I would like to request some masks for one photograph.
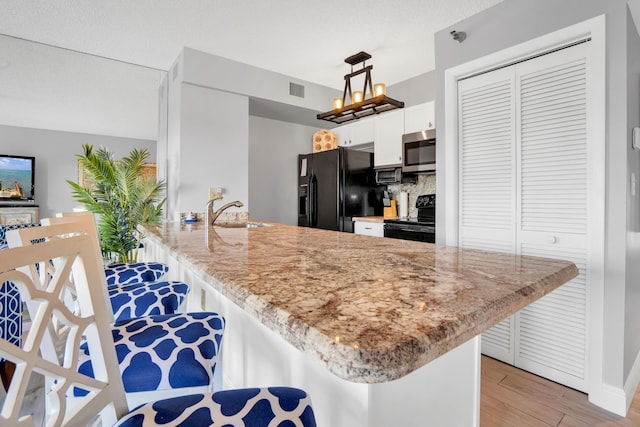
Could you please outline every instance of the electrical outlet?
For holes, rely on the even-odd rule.
[[[218,200],[223,198],[222,193],[222,188],[218,187],[210,187],[209,190],[209,200]]]

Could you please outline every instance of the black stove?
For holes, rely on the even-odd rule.
[[[384,236],[394,238],[400,239],[435,243],[435,194],[419,195],[416,201],[417,214],[417,218],[395,219],[384,219]]]

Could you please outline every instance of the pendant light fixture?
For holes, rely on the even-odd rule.
[[[384,83],[380,83],[372,84],[371,75],[372,65],[366,65],[365,61],[371,58],[371,55],[362,51],[345,59],[345,62],[351,65],[351,72],[344,76],[345,81],[345,85],[342,98],[335,98],[333,101],[333,109],[327,112],[318,114],[317,119],[330,121],[339,124],[371,115],[404,107],[404,103],[386,96],[386,87]],[[351,78],[359,75],[364,73],[364,83],[362,91],[352,91]],[[362,63],[362,68],[354,71],[354,65]]]

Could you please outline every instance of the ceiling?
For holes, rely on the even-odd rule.
[[[0,124],[149,139],[156,139],[158,82],[185,46],[341,90],[344,75],[348,70],[342,59],[363,49],[373,55],[375,78],[389,85],[434,69],[433,33],[503,0],[334,0],[312,1],[290,0],[190,0],[186,2],[175,0],[0,0]]]
[[[185,46],[337,89],[342,89],[344,75],[348,70],[343,58],[362,50],[369,52],[375,65],[375,79],[391,85],[434,69],[434,33],[503,0],[333,0],[313,1],[291,0],[188,0],[108,0],[0,0],[0,124],[150,139],[156,139],[158,82]]]

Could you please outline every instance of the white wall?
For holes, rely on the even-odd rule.
[[[388,96],[398,100],[404,102],[405,107],[408,107],[435,100],[436,98],[436,71],[431,71],[392,85],[387,88]]]
[[[628,229],[627,250],[626,254],[627,268],[625,300],[625,328],[624,379],[629,376],[634,363],[640,352],[640,279],[640,218],[640,151],[633,150],[630,144],[627,144],[629,171],[635,173],[636,180],[634,196],[631,191],[631,182],[628,180],[628,203],[627,216],[629,224]],[[627,43],[628,65],[627,88],[627,113],[628,129],[635,127],[640,127],[640,39],[630,15],[627,21],[628,38]]]
[[[297,165],[298,155],[312,152],[312,137],[317,128],[257,117],[249,116],[249,187],[250,217],[253,219],[292,225],[297,225],[297,191],[298,187],[297,174]]]
[[[215,88],[235,93],[278,102],[318,111],[330,110],[332,98],[342,95],[341,91],[291,77],[253,66],[188,48],[184,48],[182,53],[186,66],[183,71],[183,81],[208,87]],[[290,95],[288,86],[291,82],[305,86],[304,98]]]
[[[208,88],[183,83],[181,97],[180,162],[180,212],[204,212],[205,205],[208,200],[208,188],[213,187],[222,187],[224,199],[222,203],[238,200],[244,203],[244,207],[231,210],[250,211],[249,196],[249,174],[248,170],[249,148],[248,97]],[[215,208],[220,206],[218,201]]]
[[[159,130],[166,127],[166,143],[164,140],[164,135],[159,131],[159,141],[162,145],[162,151],[166,153],[166,166],[163,165],[166,172],[167,187],[166,218],[170,220],[179,220],[180,210],[180,173],[181,103],[181,74],[183,57],[182,52],[176,60],[173,66],[169,71],[167,75],[167,96],[164,98],[160,98],[159,102],[166,105],[159,105],[159,111],[166,111],[166,114],[159,116]]]
[[[158,109],[158,126],[156,147],[157,151],[157,167],[156,171],[158,179],[164,180],[167,184],[167,195],[169,191],[169,184],[167,181],[168,159],[168,124],[167,120],[168,116],[168,104],[167,100],[168,94],[168,80],[166,72],[160,83],[159,93],[158,100],[159,98]],[[167,207],[166,204],[163,214],[165,219],[167,216]]]
[[[66,180],[77,181],[78,171],[76,155],[82,153],[82,144],[91,144],[96,148],[104,146],[113,152],[116,158],[124,157],[134,148],[146,148],[150,151],[149,162],[156,163],[156,141],[56,131],[8,126],[0,126],[0,153],[29,156],[36,156],[35,185],[35,199],[40,208],[40,217],[49,217],[58,212],[69,211],[80,204],[73,200],[70,187]]]
[[[276,105],[290,106],[311,112],[315,109],[323,109],[329,100],[336,96],[339,91],[307,82],[296,81],[290,77],[191,49],[185,47],[167,75],[168,85],[166,105],[159,108],[167,111],[166,117],[160,116],[161,131],[165,121],[167,128],[167,178],[169,182],[167,208],[169,220],[177,220],[180,214],[191,211],[203,213],[209,187],[223,187],[224,202],[239,200],[246,205],[238,210],[248,211],[252,218],[262,214],[274,219],[275,211],[269,210],[264,198],[258,196],[250,198],[259,203],[254,211],[249,200],[249,96],[261,101],[253,106],[263,111]],[[304,98],[289,95],[289,82],[303,84],[305,88]],[[277,172],[275,177],[269,178],[270,186],[283,186],[287,180]],[[281,130],[282,134],[291,131],[290,141],[297,139],[299,126],[292,124],[289,130]],[[265,154],[273,161],[280,160],[277,150]],[[256,180],[256,186],[264,187],[265,174],[262,180]],[[289,153],[288,149],[280,139],[278,147]],[[295,174],[295,162],[291,162],[289,173]],[[291,219],[284,215],[285,221],[290,223]]]
[[[625,333],[640,322],[640,309],[625,310],[625,294],[640,282],[640,271],[627,270],[627,255],[631,249],[630,238],[635,233],[633,224],[637,222],[637,210],[629,217],[628,203],[638,203],[638,199],[629,197],[629,178],[632,171],[638,174],[638,162],[628,163],[630,138],[629,105],[638,102],[638,92],[631,94],[629,90],[627,50],[635,48],[629,42],[636,42],[636,38],[628,39],[628,24],[626,0],[565,0],[561,2],[550,0],[509,0],[439,32],[435,36],[436,49],[437,91],[436,111],[442,112],[444,107],[445,70],[606,13],[606,109],[607,123],[605,131],[607,140],[606,179],[606,259],[604,307],[602,379],[618,391],[624,386],[639,349],[638,336],[630,336]],[[456,197],[456,192],[446,193],[444,180],[438,180],[438,241],[444,242],[447,219],[443,213],[447,197]],[[447,140],[444,114],[436,115],[438,134],[437,163],[444,166]],[[468,38],[462,43],[455,42],[449,33],[453,29],[467,32]],[[638,253],[634,248],[633,255],[637,264]]]

